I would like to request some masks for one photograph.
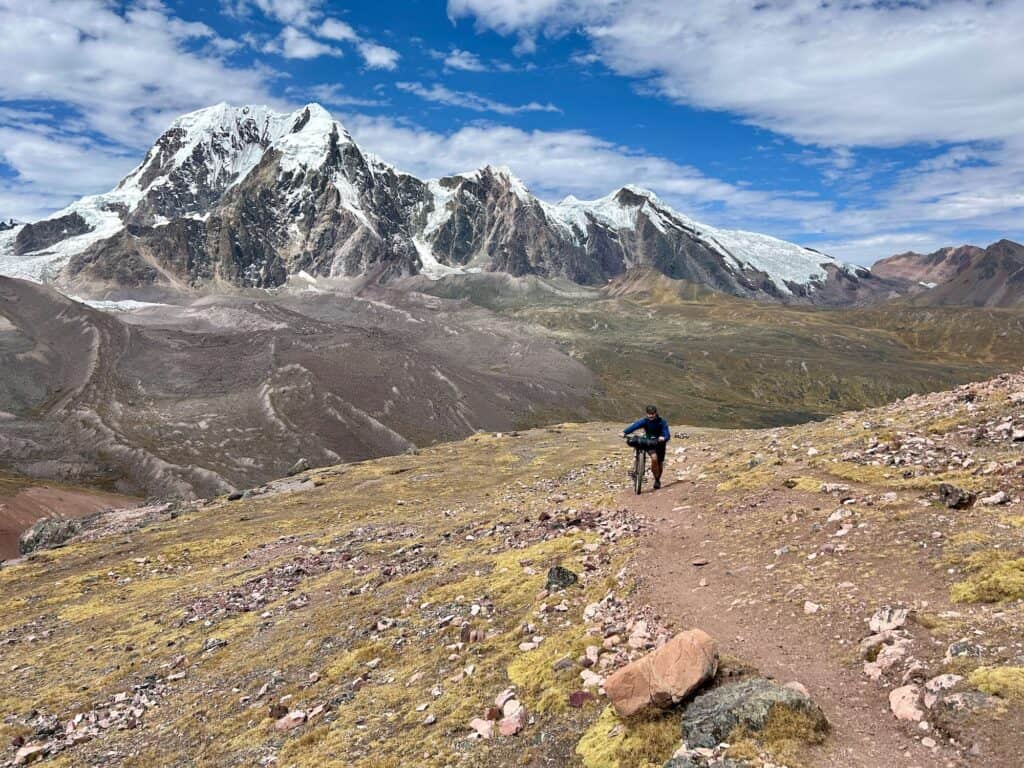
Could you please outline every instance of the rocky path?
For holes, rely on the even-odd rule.
[[[652,522],[652,535],[646,540],[642,557],[646,600],[676,628],[700,627],[719,640],[722,653],[739,659],[781,682],[798,681],[804,685],[829,718],[833,734],[826,748],[816,749],[811,758],[816,766],[844,765],[850,768],[888,768],[894,756],[901,755],[905,765],[923,768],[935,764],[932,753],[904,735],[889,711],[886,693],[874,687],[860,672],[843,663],[831,641],[816,624],[799,612],[774,610],[770,604],[733,606],[746,592],[742,573],[737,573],[737,560],[725,552],[731,545],[704,516],[694,512],[709,501],[692,484],[681,482],[664,487],[665,493],[647,496],[634,505]],[[704,559],[710,561],[701,567],[691,564]]]
[[[636,497],[623,494],[621,503],[647,519],[652,534],[642,538],[636,562],[641,586],[637,599],[651,605],[671,630],[699,627],[717,639],[724,657],[733,657],[782,683],[796,681],[805,686],[832,723],[832,737],[820,748],[809,746],[808,765],[878,768],[897,762],[902,766],[1020,766],[1021,715],[1012,686],[976,688],[989,669],[1010,678],[1021,665],[1021,602],[1014,569],[1019,568],[1021,461],[1018,442],[1023,377],[1003,378],[901,403],[883,410],[795,428],[757,432],[694,431],[673,443],[665,488]],[[946,685],[958,690],[929,698],[927,693]]]

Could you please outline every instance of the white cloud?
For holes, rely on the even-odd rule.
[[[349,24],[334,18],[327,18],[321,23],[317,29],[317,36],[328,39],[338,41],[354,42],[359,40],[359,36]]]
[[[80,134],[60,130],[40,122],[29,122],[16,110],[2,110],[0,116],[0,160],[19,174],[11,180],[0,179],[0,217],[33,220],[63,206],[83,194],[97,191],[97,179],[108,187],[128,173],[141,159],[137,152],[102,144]]]
[[[284,28],[279,37],[268,42],[262,47],[263,52],[277,53],[287,58],[307,60],[325,56],[343,56],[341,49],[320,42],[308,36],[294,27],[289,26]]]
[[[959,245],[943,234],[916,231],[914,232],[898,232],[834,241],[820,241],[807,244],[842,260],[870,266],[876,261],[887,256],[912,251],[919,253],[931,253],[950,245]]]
[[[483,72],[488,70],[487,65],[474,53],[456,48],[454,48],[446,54],[442,54],[445,69],[475,72]]]
[[[16,107],[18,101],[47,106],[33,108],[37,119],[0,119],[4,132],[0,145],[0,158],[15,174],[0,180],[0,199],[12,214],[25,218],[37,218],[78,196],[107,189],[136,164],[156,136],[179,114],[223,100],[280,105],[268,88],[269,71],[258,67],[243,68],[228,66],[214,42],[220,39],[207,25],[180,21],[157,2],[131,6],[122,14],[102,0],[7,0],[0,4],[0,29],[4,29],[4,44],[0,48],[0,100]],[[51,121],[39,114],[56,105],[61,108]],[[11,118],[12,106],[5,106],[5,116]]]
[[[801,0],[768,0],[755,6],[742,0],[695,0],[685,3],[652,3],[640,0],[449,0],[448,11],[453,20],[471,16],[479,30],[491,30],[523,40],[578,31],[591,41],[591,51],[573,57],[578,65],[600,61],[614,72],[637,79],[640,88],[696,108],[718,110],[825,151],[809,150],[792,159],[818,168],[823,181],[848,194],[856,191],[872,202],[839,209],[821,225],[834,235],[827,246],[844,252],[884,245],[864,235],[901,238],[909,231],[924,238],[950,237],[962,229],[993,230],[1020,237],[1024,218],[1024,57],[1020,55],[1019,31],[1024,24],[1024,0],[927,0],[915,3]],[[890,159],[861,160],[858,147],[897,148],[925,144],[954,146],[895,175]],[[836,245],[849,236],[850,249]],[[892,178],[889,188],[878,186]]]
[[[364,40],[358,43],[357,48],[365,63],[368,68],[373,69],[393,70],[397,68],[397,64],[400,58],[400,54],[395,50],[382,45]]]
[[[389,102],[382,99],[373,99],[353,96],[346,93],[340,84],[333,83],[331,84],[319,84],[306,88],[291,88],[287,91],[289,95],[305,100],[311,98],[326,107],[377,107],[386,106]]]
[[[450,17],[474,16],[478,26],[517,36],[581,29],[604,62],[619,74],[650,79],[666,97],[694,106],[737,113],[753,123],[813,144],[891,146],[914,141],[956,142],[1004,138],[1024,132],[1024,56],[1020,55],[1019,31],[1024,23],[1024,0],[999,0],[983,3],[970,0],[934,0],[918,3],[867,3],[850,0],[772,0],[753,6],[744,0],[697,0],[685,3],[651,3],[644,0],[448,0]]]
[[[510,115],[525,112],[560,112],[558,108],[551,104],[542,104],[535,102],[519,105],[510,105],[466,91],[456,91],[439,84],[426,85],[413,82],[398,82],[395,87],[431,102],[482,112],[491,112],[504,115]]]
[[[322,0],[236,0],[228,5],[228,9],[239,15],[244,15],[253,7],[257,8],[267,17],[289,25],[307,26],[321,16]]]
[[[391,119],[354,115],[346,117],[346,125],[360,144],[400,168],[424,177],[435,177],[476,168],[488,164],[509,165],[536,194],[553,201],[571,193],[582,198],[600,197],[631,182],[654,190],[683,212],[711,216],[711,223],[777,224],[781,221],[813,229],[834,213],[829,203],[739,187],[705,175],[694,168],[634,149],[608,142],[581,131],[525,131],[514,127],[487,124],[468,126],[447,134],[399,123]]]
[[[323,56],[342,56],[342,50],[321,40],[354,44],[368,69],[395,70],[401,57],[398,51],[361,36],[350,24],[334,17],[325,15],[323,10],[324,4],[321,0],[237,0],[234,6],[228,5],[228,11],[244,15],[250,5],[257,7],[268,17],[287,24],[279,37],[259,47],[266,52],[279,53],[288,58],[311,59]]]
[[[160,6],[130,7],[122,16],[101,0],[8,0],[0,8],[0,29],[4,29],[4,45],[0,47],[0,101],[57,102],[71,107],[90,128],[117,142],[144,147],[178,114],[228,98],[235,101],[275,103],[267,85],[269,73],[265,69],[231,67],[216,53],[190,51],[194,42],[214,39],[214,31],[202,24],[187,24],[169,15]]]

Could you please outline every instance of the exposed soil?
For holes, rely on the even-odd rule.
[[[126,507],[138,503],[137,499],[121,495],[81,489],[73,489],[50,485],[36,485],[8,490],[0,483],[0,560],[13,558],[19,556],[18,541],[20,534],[40,519],[54,517],[65,519],[80,518],[105,509]]]

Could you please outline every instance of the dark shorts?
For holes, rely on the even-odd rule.
[[[658,444],[656,448],[647,451],[648,455],[654,454],[660,463],[664,463],[667,449],[667,442],[663,442]]]

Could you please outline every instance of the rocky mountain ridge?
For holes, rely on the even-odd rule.
[[[1024,246],[1006,238],[983,248],[970,245],[944,248],[930,254],[904,253],[881,260],[872,267],[872,272],[880,277],[895,281],[907,281],[913,303],[921,305],[970,306],[1004,308],[1016,308],[1024,306]]]
[[[668,276],[693,281],[737,296],[832,304],[851,304],[898,292],[898,286],[820,253],[766,235],[710,228],[674,211],[651,192],[629,185],[593,202],[568,198],[555,205],[539,200],[506,168],[491,166],[426,182],[398,170],[361,149],[342,125],[316,103],[284,115],[263,107],[220,104],[178,118],[148,152],[142,163],[111,192],[84,198],[50,218],[0,233],[0,273],[55,283],[82,293],[129,295],[156,289],[190,290],[220,286],[273,288],[299,276],[385,282],[420,274],[430,278],[483,271],[564,279],[595,286],[638,266],[652,266]]]
[[[882,277],[897,280],[905,280],[915,283],[926,289],[947,281],[953,278],[967,267],[984,249],[971,245],[965,245],[957,247],[946,247],[929,254],[923,254],[911,251],[884,258],[871,265],[872,272]]]

